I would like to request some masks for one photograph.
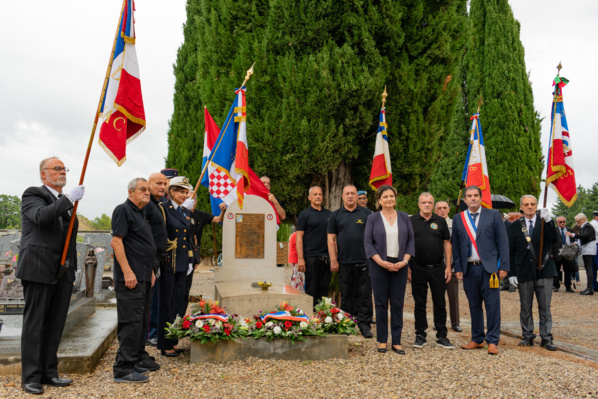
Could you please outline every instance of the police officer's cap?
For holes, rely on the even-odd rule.
[[[166,169],[162,169],[160,172],[165,175],[168,179],[171,179],[178,176],[178,172],[179,173],[177,169],[168,168]]]

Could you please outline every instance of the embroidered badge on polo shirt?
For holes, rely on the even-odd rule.
[[[435,230],[438,229],[438,225],[435,223],[431,223],[430,226],[430,228]]]

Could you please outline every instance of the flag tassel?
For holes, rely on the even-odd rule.
[[[102,100],[104,97],[106,90],[113,61],[117,39],[119,33],[123,15],[127,0],[123,0],[122,6],[111,53],[107,69],[106,74],[97,108],[86,153],[80,178],[79,185],[83,184],[95,133],[101,108]],[[62,267],[65,263],[74,226],[74,222],[76,218],[76,214],[78,206],[78,201],[76,201],[73,208],[62,256],[61,261]]]

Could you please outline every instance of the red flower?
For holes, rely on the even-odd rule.
[[[182,324],[182,326],[184,329],[188,329],[191,325],[191,322],[188,320],[184,320]]]
[[[232,328],[225,328],[225,330],[224,331],[227,336],[231,336],[230,335],[232,331]]]
[[[337,308],[332,308],[331,311],[332,314],[335,314],[339,312],[339,309]]]
[[[261,321],[258,321],[256,324],[256,328],[262,328],[263,324]]]
[[[203,327],[203,328],[205,332],[206,333],[210,333],[210,326],[207,324],[206,323]]]
[[[292,322],[287,320],[287,321],[284,322],[284,326],[287,328],[293,327],[292,326]]]

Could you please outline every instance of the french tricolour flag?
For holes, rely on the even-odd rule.
[[[392,185],[392,176],[389,150],[387,132],[387,124],[385,118],[385,108],[381,108],[379,126],[376,139],[375,150],[369,182],[369,184],[373,189],[377,189],[383,185]]]
[[[471,118],[472,122],[470,143],[467,161],[465,165],[463,179],[466,182],[466,186],[474,185],[479,187],[482,192],[482,206],[486,208],[492,209],[491,192],[483,138],[481,125],[479,119],[479,113],[475,113]]]
[[[109,78],[100,109],[99,123],[97,129],[99,129],[99,144],[120,167],[126,161],[126,145],[135,139],[145,129],[146,123],[140,81],[139,70],[135,48],[134,7],[133,0],[124,0],[123,9],[119,23],[119,28],[115,42],[112,62],[108,72]]]

